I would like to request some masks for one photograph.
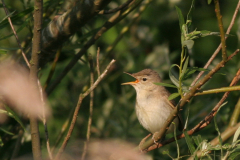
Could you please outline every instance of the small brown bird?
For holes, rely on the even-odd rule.
[[[150,69],[145,69],[141,71],[136,73],[131,74],[127,73],[128,74],[136,79],[136,81],[124,83],[121,85],[131,85],[135,88],[136,92],[136,106],[135,104],[136,112],[137,116],[140,123],[144,128],[153,134],[156,132],[160,131],[164,124],[167,119],[174,108],[174,104],[173,100],[169,101],[168,98],[170,94],[164,86],[160,86],[153,83],[157,82],[161,82],[161,79],[158,73]],[[166,134],[170,133],[174,131],[174,127],[172,123],[166,133]],[[173,122],[175,122],[176,126],[179,126],[180,121],[179,116],[175,118]]]

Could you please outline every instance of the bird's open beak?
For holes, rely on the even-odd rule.
[[[136,81],[128,82],[120,84],[122,85],[130,85],[135,84],[139,82],[140,81],[136,79]],[[132,74],[125,72],[123,73],[125,73],[135,78]]]

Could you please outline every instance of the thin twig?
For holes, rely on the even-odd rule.
[[[84,160],[86,155],[89,141],[90,140],[91,132],[92,117],[93,111],[93,104],[94,92],[93,90],[90,94],[90,99],[89,110],[89,114],[88,125],[87,129],[86,140],[84,144],[84,147],[82,155],[81,160]],[[90,72],[90,87],[92,87],[94,82],[94,72],[93,61],[91,56],[89,56]]]
[[[123,12],[118,12],[111,17],[99,30],[96,34],[92,36],[92,37],[82,48],[72,59],[65,68],[56,79],[47,89],[46,91],[49,96],[50,94],[58,84],[60,84],[61,81],[72,68],[78,61],[86,52],[88,48],[96,42],[101,36],[104,33],[120,21],[125,17],[139,5],[142,1],[143,0],[136,0],[134,4],[130,3],[133,5],[131,6],[129,6],[129,8]]]
[[[109,57],[109,56],[112,52],[115,47],[116,47],[119,42],[124,36],[124,34],[128,32],[134,23],[136,23],[137,20],[139,20],[139,18],[141,15],[145,10],[152,0],[146,0],[146,2],[145,0],[139,8],[139,11],[134,14],[133,15],[130,20],[130,22],[127,26],[123,27],[119,34],[118,35],[118,36],[111,45],[108,46],[106,50],[106,55],[103,57],[106,58],[102,60],[102,62],[107,58],[105,57]]]
[[[98,13],[100,14],[111,14],[117,12],[117,11],[122,10],[128,6],[133,0],[128,0],[128,1],[121,5],[116,8],[108,10],[103,10]]]
[[[231,86],[229,87],[225,87],[214,89],[202,91],[194,94],[194,96],[203,95],[217,93],[226,92],[240,90],[240,86]]]
[[[97,86],[106,75],[108,71],[111,66],[115,61],[116,60],[112,60],[101,75],[98,78],[94,83],[93,86],[88,89],[85,93],[81,94],[80,94],[78,102],[74,112],[70,127],[69,128],[68,132],[55,158],[57,160],[58,160],[61,155],[63,152],[69,140],[75,125],[77,118],[78,112],[82,103],[83,99],[91,93]]]
[[[228,28],[226,32],[226,34],[229,34],[235,22],[240,6],[240,0],[239,0],[236,8],[233,15],[232,19]],[[210,58],[206,64],[205,63],[204,69],[207,69],[208,67],[217,55],[221,49],[222,47],[222,43],[220,43],[218,47]],[[204,71],[201,71],[197,76],[193,82],[191,83],[191,87],[194,86],[199,79],[204,73]],[[225,39],[229,38],[226,35]]]
[[[100,72],[99,59],[100,52],[100,48],[98,46],[97,55],[97,61],[96,59],[97,63],[97,66],[96,67],[98,75],[98,78],[100,76]]]
[[[226,61],[227,59],[226,47],[225,36],[224,28],[223,27],[222,16],[220,12],[219,0],[218,2],[218,0],[214,0],[215,8],[215,10],[218,21],[219,28],[221,37],[222,51],[222,59]]]
[[[49,71],[48,77],[43,88],[44,88],[44,91],[46,89],[51,80],[51,79],[53,76],[56,66],[57,63],[61,52],[61,49],[58,49],[53,62],[51,68],[50,73]]]
[[[13,25],[10,17],[8,17],[8,20],[12,30],[14,34],[17,41],[17,43],[19,47],[21,50],[22,55],[28,67],[30,68],[30,64],[24,52],[18,37],[16,33],[15,29]],[[8,9],[7,9],[5,4],[4,1],[5,0],[2,0],[2,4],[6,14],[6,15],[10,14],[8,12]]]

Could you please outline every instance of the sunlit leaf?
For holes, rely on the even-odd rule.
[[[181,95],[178,93],[174,93],[172,94],[168,97],[168,100],[172,100]]]
[[[20,124],[24,131],[26,131],[24,126],[22,122],[16,113],[7,106],[5,104],[5,108],[6,110],[8,115],[13,118]]]
[[[5,129],[1,127],[0,126],[0,130],[5,133],[10,135],[14,135],[14,133],[10,132]]]
[[[176,5],[175,7],[178,15],[179,21],[180,29],[182,32],[182,27],[184,23],[185,25],[185,21],[184,18],[182,14],[182,12]]]
[[[4,144],[0,135],[0,146],[2,147]]]
[[[194,41],[192,40],[185,40],[187,41],[183,41],[182,46],[186,46],[188,49],[192,49],[193,45],[194,45]]]
[[[188,131],[183,131],[184,135],[185,135],[185,139],[191,154],[192,156],[194,154],[195,150],[196,150],[192,141],[190,137],[187,132]],[[197,156],[195,156],[196,160],[198,159]]]
[[[202,135],[196,135],[198,136],[193,136],[192,138],[197,146],[199,146],[203,141],[203,140],[201,136]]]
[[[230,155],[228,158],[228,160],[236,160],[237,156],[239,156],[240,154],[240,152],[235,152],[231,154]],[[239,159],[239,158],[238,157],[238,159]]]
[[[172,82],[173,83],[178,87],[179,87],[179,82],[172,73],[171,69],[173,69],[171,68],[178,65],[174,64],[172,65],[171,66],[169,71],[169,75],[170,79]]]
[[[194,7],[195,1],[196,0],[192,0],[192,2],[191,6],[187,15],[187,26],[190,27],[191,26],[192,18],[192,12]]]
[[[212,1],[213,0],[208,0],[208,4],[210,4]]]

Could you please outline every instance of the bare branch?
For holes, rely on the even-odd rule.
[[[68,132],[62,144],[62,145],[59,150],[57,155],[56,155],[55,159],[59,159],[59,158],[63,152],[68,142],[68,140],[69,140],[75,125],[77,118],[78,112],[82,103],[83,99],[91,93],[97,86],[106,75],[109,69],[115,61],[116,60],[112,60],[101,75],[98,78],[92,86],[84,93],[79,95],[79,99],[76,107],[74,113]]]
[[[235,22],[240,6],[240,1],[238,1],[238,3],[233,15],[232,19],[228,28],[226,34],[229,34]],[[213,54],[204,67],[204,69],[207,69],[209,65],[210,65],[213,60],[217,55],[221,49],[222,47],[222,43],[220,43],[218,47]],[[191,84],[191,86],[195,85],[196,83],[203,74],[205,72],[203,71],[202,70]],[[225,39],[229,38],[226,35]]]

